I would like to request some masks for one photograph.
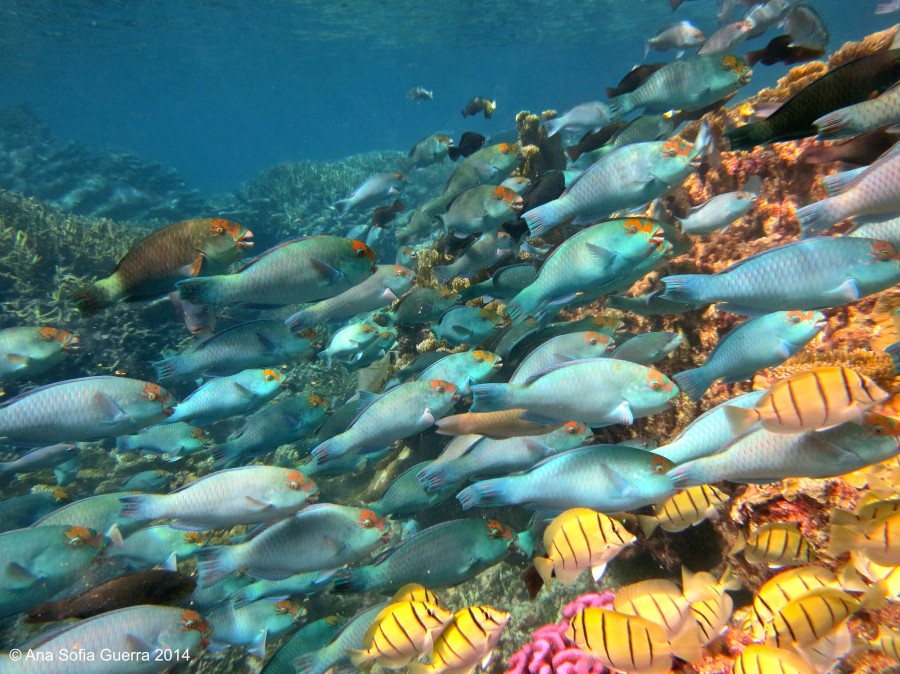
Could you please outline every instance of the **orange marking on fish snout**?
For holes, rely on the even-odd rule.
[[[506,540],[512,540],[512,529],[496,520],[487,520],[488,533],[491,538],[503,538]]]
[[[375,527],[379,531],[383,531],[386,523],[385,519],[376,515],[373,510],[365,509],[360,512],[360,524],[365,528],[371,528]]]

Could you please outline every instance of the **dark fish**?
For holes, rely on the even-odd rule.
[[[410,327],[420,325],[437,320],[449,309],[455,305],[456,301],[455,296],[447,297],[436,288],[417,288],[401,298],[394,310],[394,319],[398,325]]]
[[[777,63],[782,63],[789,65],[810,61],[821,57],[825,52],[824,48],[816,48],[804,46],[796,46],[792,44],[792,39],[790,35],[781,35],[772,39],[763,49],[747,52],[745,56],[748,63],[752,66],[758,63],[766,65],[773,65]]]
[[[480,149],[484,144],[486,140],[485,136],[474,132],[467,131],[462,134],[459,142],[449,148],[448,155],[452,161],[457,161],[460,157],[464,158],[469,156]]]
[[[406,208],[400,199],[396,199],[390,206],[381,206],[374,209],[372,213],[371,221],[373,227],[384,227],[394,219],[398,213],[403,212]]]
[[[141,605],[176,605],[194,591],[196,584],[192,578],[177,572],[165,570],[147,570],[119,576],[106,581],[77,596],[43,604],[31,610],[26,617],[26,622],[33,623],[79,618],[86,618],[122,608]]]
[[[794,45],[805,47],[824,49],[828,44],[829,33],[822,17],[809,4],[801,3],[792,7],[785,20],[784,26],[791,37]]]
[[[463,117],[473,116],[481,112],[483,113],[485,118],[489,119],[496,108],[496,103],[492,99],[481,97],[475,97],[469,101],[462,111]]]
[[[606,87],[607,96],[610,98],[623,94],[632,92],[657,71],[665,65],[665,63],[652,63],[634,66],[622,79],[616,87]]]
[[[130,302],[150,300],[172,291],[176,281],[205,274],[221,273],[251,245],[252,232],[235,222],[222,219],[191,219],[166,226],[152,233],[134,245],[118,263],[109,277],[74,292],[72,298],[81,312],[89,316],[120,299]]]
[[[834,110],[868,100],[872,94],[880,93],[895,83],[900,77],[900,49],[892,49],[860,57],[844,64],[820,77],[788,100],[779,109],[766,119],[728,131],[725,135],[731,142],[731,150],[748,150],[755,146],[777,141],[793,140],[816,135],[815,120]]]
[[[584,135],[576,145],[566,147],[565,151],[571,161],[575,161],[583,154],[599,148],[609,142],[613,135],[625,126],[621,121],[607,126],[600,130],[595,132],[589,132]]]
[[[534,182],[522,196],[522,213],[526,212],[536,207],[547,203],[556,199],[562,194],[565,189],[565,176],[563,172],[559,170],[551,170],[544,174]]]
[[[820,164],[837,161],[860,166],[869,165],[890,148],[900,139],[900,135],[885,128],[869,132],[843,141],[830,143],[819,143],[813,146],[806,148],[800,156],[801,161],[811,164]]]

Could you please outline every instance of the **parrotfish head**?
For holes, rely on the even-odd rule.
[[[900,443],[900,419],[889,416],[880,412],[869,410],[864,414],[863,423],[877,436],[893,436],[899,445]]]
[[[516,540],[516,533],[509,527],[496,520],[487,520],[487,534],[491,539],[498,540],[506,540],[508,548],[512,548],[515,544]]]
[[[170,404],[172,401],[172,395],[167,390],[152,382],[147,382],[144,387],[141,393],[141,397],[148,402],[155,402],[160,404],[163,412],[167,417],[174,413],[174,409]]]
[[[588,331],[584,333],[584,338],[587,343],[592,346],[599,346],[606,351],[612,350],[613,346],[613,341],[607,334],[594,331]]]
[[[275,603],[274,609],[275,613],[290,615],[294,623],[304,618],[307,614],[306,610],[300,603],[289,600],[282,600]]]
[[[432,392],[441,395],[449,395],[451,399],[455,402],[460,399],[460,395],[455,384],[442,380],[431,380],[430,383]]]
[[[435,137],[437,141],[450,147],[454,147],[454,143],[453,139],[448,136],[444,134],[437,134]]]
[[[181,620],[181,631],[184,632],[194,630],[205,636],[210,632],[210,625],[200,614],[193,610],[189,609],[185,609],[182,613]]]
[[[285,486],[292,491],[303,491],[310,497],[318,491],[318,487],[314,481],[306,476],[300,471],[294,470],[288,473],[285,483]]]
[[[39,335],[42,340],[48,342],[55,340],[59,342],[62,350],[69,352],[76,349],[79,341],[77,336],[64,330],[47,326],[39,329]]]
[[[104,536],[100,533],[91,529],[81,526],[71,526],[64,534],[70,547],[76,548],[83,547],[100,547],[104,542]]]
[[[359,258],[365,258],[373,262],[376,260],[376,254],[371,248],[361,241],[355,240],[351,240],[351,244],[355,255]],[[377,269],[373,263],[372,270],[374,274]]]
[[[664,475],[675,466],[674,462],[662,456],[648,452],[647,455],[649,473],[655,475]]]
[[[359,515],[358,523],[362,529],[375,529],[380,532],[384,531],[386,524],[385,518],[379,516],[373,511],[369,509],[361,509]]]
[[[725,55],[721,58],[721,66],[723,70],[732,72],[741,85],[747,84],[749,82],[752,72],[748,64],[743,58],[729,54]]]
[[[871,253],[874,262],[879,262],[900,261],[900,256],[894,247],[890,242],[882,240],[874,240],[872,246]]]

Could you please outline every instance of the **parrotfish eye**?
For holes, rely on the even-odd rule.
[[[625,231],[630,234],[635,234],[638,230],[637,226],[633,224],[630,224],[625,226]],[[674,156],[674,151],[670,151],[668,156]]]
[[[445,389],[444,389],[443,385],[438,385],[433,389],[438,393],[443,393]]]
[[[565,426],[565,432],[570,435],[578,434],[578,424],[575,422],[568,422]]]
[[[142,394],[144,398],[148,400],[149,401],[155,401],[157,398],[157,394],[154,392],[145,390]]]
[[[662,388],[661,383],[657,380],[652,380],[649,385],[650,389],[654,391],[658,391]]]
[[[801,318],[799,315],[793,314],[795,315],[790,316],[790,322],[793,324],[798,324],[801,322]]]

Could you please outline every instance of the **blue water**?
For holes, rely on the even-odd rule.
[[[328,160],[375,149],[407,150],[418,138],[440,129],[457,135],[468,128],[488,135],[511,127],[519,110],[564,109],[584,100],[603,99],[603,86],[614,85],[631,66],[643,60],[644,40],[672,19],[690,18],[708,35],[715,30],[715,0],[693,0],[672,13],[667,0],[448,1],[280,0],[1,0],[0,5],[0,106],[28,104],[56,136],[128,151],[177,169],[191,185],[206,194],[228,191],[276,162],[309,159]],[[813,0],[831,28],[830,49],[893,24],[893,16],[874,16],[875,0]],[[460,109],[475,95],[495,98],[499,107],[492,120],[461,118]],[[788,68],[758,66],[748,92],[771,83]],[[407,100],[403,93],[415,84],[434,90],[434,100],[418,103]],[[747,43],[747,48],[760,48],[775,32]],[[653,53],[648,60],[667,60],[672,55]]]

